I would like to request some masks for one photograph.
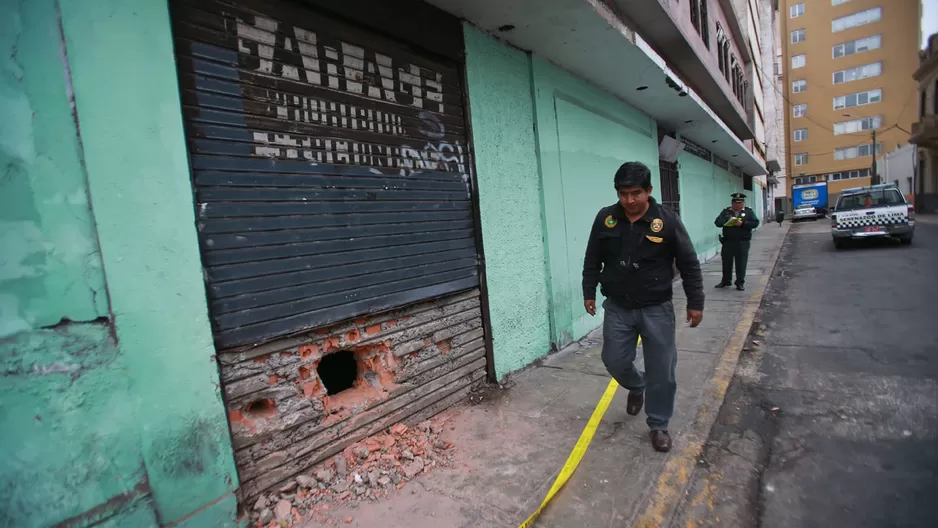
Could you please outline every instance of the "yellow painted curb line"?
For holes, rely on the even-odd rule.
[[[612,378],[606,388],[603,395],[597,404],[587,424],[561,470],[550,489],[538,508],[521,524],[518,528],[529,528],[533,526],[536,520],[548,504],[574,473],[586,452],[605,413],[612,401],[618,388],[618,383]],[[641,337],[636,344],[641,344]]]

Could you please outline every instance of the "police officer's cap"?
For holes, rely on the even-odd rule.
[[[745,200],[746,196],[745,194],[741,193],[734,193],[732,194],[731,195],[732,201],[737,202],[741,202]]]

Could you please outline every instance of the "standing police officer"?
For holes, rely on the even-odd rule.
[[[734,261],[736,270],[736,288],[740,291],[744,290],[745,278],[752,232],[759,224],[759,220],[753,210],[744,206],[745,195],[741,193],[733,193],[731,197],[731,206],[722,211],[715,221],[716,226],[722,228],[723,233],[720,239],[722,246],[721,256],[722,260],[722,280],[715,288],[724,288],[731,284]]]
[[[694,328],[702,321],[704,303],[702,275],[694,247],[678,215],[669,209],[658,204],[651,196],[651,171],[639,161],[622,164],[615,175],[614,184],[619,199],[617,203],[601,210],[594,220],[588,242],[583,269],[584,310],[591,315],[596,315],[596,288],[599,283],[605,296],[602,359],[607,369],[620,385],[629,390],[626,412],[634,416],[640,412],[647,396],[646,414],[653,448],[666,453],[673,445],[667,428],[673,413],[676,388],[675,368],[677,360],[675,314],[672,302],[673,269],[676,264],[681,276],[686,297],[686,321]],[[645,373],[634,367],[638,337],[642,339]]]

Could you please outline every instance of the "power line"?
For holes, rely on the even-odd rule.
[[[828,125],[822,124],[814,119],[806,112],[802,117],[837,136],[852,136],[867,135],[867,133],[862,132],[843,134],[838,134],[833,130],[833,126],[829,124]],[[781,92],[775,84],[774,79],[770,78],[768,84],[771,84],[772,88],[778,93],[791,109],[792,108],[797,105],[791,102],[782,91]],[[766,77],[771,77],[765,71],[754,62],[753,61],[753,66],[759,72],[764,84],[766,84]],[[907,99],[906,106],[909,104],[910,99]],[[899,116],[904,112],[905,108],[904,107]],[[898,116],[896,120],[898,124],[899,119]],[[884,132],[887,130],[883,130],[880,132]],[[812,82],[812,84],[818,84],[813,82]]]

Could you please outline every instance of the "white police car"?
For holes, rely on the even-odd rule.
[[[874,237],[895,237],[903,244],[911,244],[914,233],[915,221],[914,208],[905,198],[894,184],[881,184],[865,187],[852,188],[842,191],[831,217],[832,225],[831,229],[834,244],[838,249],[844,247],[846,241]]]

